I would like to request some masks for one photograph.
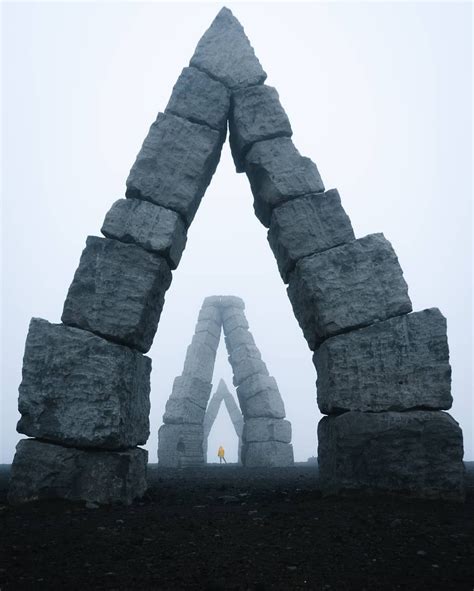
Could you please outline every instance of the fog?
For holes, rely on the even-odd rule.
[[[290,119],[297,148],[316,162],[327,188],[337,187],[358,238],[379,231],[391,241],[402,265],[415,311],[437,305],[447,318],[453,377],[453,415],[465,431],[465,459],[474,459],[472,387],[472,231],[471,139],[472,121],[471,5],[467,4],[281,3],[227,3],[244,27]],[[4,3],[2,7],[2,362],[0,463],[11,463],[16,443],[17,400],[25,338],[32,315],[59,322],[66,294],[88,235],[99,235],[104,215],[116,199],[124,196],[126,177],[152,121],[166,106],[173,84],[221,5],[217,4],[89,3]],[[150,355],[152,362],[150,461],[156,462],[157,432],[174,377],[180,374],[203,298],[213,294],[234,294],[244,298],[249,326],[269,371],[277,379],[292,426],[295,460],[302,461],[316,454],[318,413],[312,357],[294,316],[262,225],[255,218],[246,175],[236,175],[227,143],[219,166],[189,232],[187,248],[168,292],[158,331]],[[223,404],[209,439],[209,456],[213,461],[220,443],[226,448],[228,461],[237,460],[237,439]],[[233,392],[231,371],[221,342],[215,369],[213,393],[221,377]]]

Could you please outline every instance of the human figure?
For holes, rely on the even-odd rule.
[[[227,464],[225,457],[225,451],[222,445],[221,445],[218,450],[218,456],[220,461],[219,463],[221,464],[223,460],[225,464],[226,462]]]

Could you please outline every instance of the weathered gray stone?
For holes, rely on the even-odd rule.
[[[165,412],[163,416],[163,422],[166,424],[202,424],[205,413],[205,409],[198,405],[188,398],[180,398],[171,396],[166,403]]]
[[[255,374],[264,375],[269,375],[268,370],[265,363],[260,359],[249,357],[242,358],[240,361],[236,361],[229,357],[230,362],[233,370],[233,385],[238,386],[249,377]]]
[[[262,442],[254,442],[242,444],[242,460],[245,467],[283,467],[292,466],[294,462],[292,445],[278,441],[264,441]]]
[[[203,426],[195,424],[166,424],[161,426],[158,432],[158,462],[160,467],[181,467],[198,466],[203,465],[205,461],[203,451]]]
[[[171,273],[167,262],[162,258],[152,254],[133,244],[125,244],[118,241],[89,236],[64,305],[62,320],[65,324],[88,330],[106,338],[135,348],[146,353],[151,345],[156,331],[164,301],[164,295],[171,282]]]
[[[120,199],[114,203],[105,218],[101,231],[107,238],[116,239],[122,242],[136,244],[149,251],[163,256],[167,261],[171,269],[175,269],[178,265],[185,247],[187,238],[185,227],[181,218],[176,212],[139,199]]]
[[[335,188],[324,193],[314,194],[290,200],[273,210],[268,236],[268,240],[276,259],[280,273],[285,283],[289,281],[289,274],[294,268],[298,260],[309,255],[327,250],[355,239],[350,220],[342,207],[339,193]]]
[[[286,420],[266,418],[253,418],[245,421],[243,432],[243,439],[245,443],[269,441],[279,441],[285,443],[291,443],[291,426],[290,422]]]
[[[245,330],[249,330],[249,325],[245,316],[242,312],[241,314],[235,314],[229,317],[223,322],[223,326],[224,332],[227,335],[237,328],[240,328]]]
[[[176,83],[165,111],[184,118],[194,123],[208,126],[219,131],[225,137],[230,104],[230,90],[222,83],[209,77],[206,73],[192,67],[188,67],[183,70]]]
[[[243,300],[236,296],[209,296],[204,299],[203,303],[202,308],[209,306],[214,306],[220,308],[223,312],[227,307],[237,308],[241,310],[245,310],[245,305]]]
[[[192,340],[193,343],[199,343],[207,346],[217,351],[220,340],[220,333],[216,336],[214,332],[208,331],[200,331],[195,333]]]
[[[316,166],[309,158],[302,157],[290,139],[284,137],[260,142],[253,145],[245,157],[245,170],[250,182],[254,199],[254,207],[256,215],[264,226],[269,227],[272,211],[281,204],[293,198],[324,191],[324,186]]]
[[[87,331],[51,323],[35,317],[30,323],[23,361],[23,377],[19,390],[19,410],[22,416],[17,426],[18,432],[53,442],[80,447],[91,447],[109,449],[120,449],[146,443],[149,435],[150,389],[151,360],[130,348],[109,342]]]
[[[229,360],[231,365],[237,364],[250,358],[257,360],[261,360],[261,354],[258,348],[254,345],[243,345],[235,349],[231,352],[229,356]]]
[[[350,412],[323,418],[318,425],[318,458],[321,487],[324,493],[337,493],[343,491],[384,491],[402,493],[420,497],[463,500],[465,494],[462,432],[457,422],[449,415],[441,411],[407,411],[374,413]]]
[[[153,123],[127,179],[126,197],[149,201],[180,213],[188,226],[192,221],[205,191],[219,162],[222,145],[222,134],[206,126],[195,124],[175,115],[159,113],[157,120]]]
[[[405,410],[422,407],[429,409],[448,409],[452,406],[451,385],[451,371],[446,330],[446,320],[437,308],[427,310],[391,319],[326,340],[315,353],[314,360],[317,371],[317,397],[320,411],[327,414],[350,410],[369,411]]]
[[[263,417],[280,419],[285,417],[285,409],[275,378],[260,374],[256,374],[249,377],[237,387],[237,393],[241,409],[245,418],[258,418]]]
[[[241,328],[237,328],[228,334],[224,333],[227,350],[230,354],[234,350],[243,345],[256,345],[252,335],[248,330]]]
[[[224,7],[218,14],[207,31],[200,40],[192,58],[190,64],[224,83],[228,88],[235,88],[245,86],[251,86],[263,83],[266,78],[266,74],[263,70],[246,36],[242,26],[229,9]]]
[[[200,333],[210,333],[216,338],[220,339],[221,329],[221,323],[218,324],[210,320],[203,320],[196,323],[195,334],[197,335]]]
[[[216,351],[204,344],[198,342],[194,342],[188,346],[183,371],[183,375],[193,376],[205,382],[211,382],[215,363]]]
[[[198,317],[198,321],[204,320],[216,322],[215,323],[220,325],[222,321],[220,309],[216,306],[205,306],[207,307],[202,307],[199,313]]]
[[[245,170],[244,162],[245,155],[253,144],[259,141],[283,137],[292,137],[292,130],[289,120],[280,102],[277,90],[269,86],[262,85],[243,88],[233,92],[229,120],[230,144],[235,165],[238,173]]]
[[[245,318],[245,313],[243,309],[233,306],[229,306],[225,307],[221,307],[221,319],[223,323],[224,323],[231,318],[235,316],[239,316]]]
[[[175,378],[173,384],[171,397],[176,398],[187,398],[205,410],[207,406],[212,386],[211,382],[205,382],[197,378],[191,376],[183,375]]]
[[[146,475],[148,452],[140,448],[136,448],[123,451],[108,451],[82,450],[53,444],[31,439],[18,442],[11,470],[10,485],[8,495],[9,502],[16,504],[43,499],[59,498],[74,501],[83,501],[104,504],[118,502],[129,505],[134,499],[141,498],[147,489]]]
[[[310,349],[314,350],[324,339],[349,330],[369,325],[373,323],[410,312],[412,308],[405,281],[396,255],[391,245],[382,234],[373,234],[344,245],[301,259],[297,264],[290,278],[288,293],[296,317],[308,342]]]

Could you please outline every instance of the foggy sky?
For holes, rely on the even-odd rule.
[[[228,4],[244,27],[268,76],[267,83],[277,88],[294,130],[293,140],[300,152],[316,161],[327,189],[337,187],[357,237],[382,231],[397,251],[415,310],[438,306],[447,318],[453,377],[454,404],[451,413],[464,429],[466,459],[474,459],[471,361],[472,357],[471,58],[471,6],[467,4],[343,4]],[[27,326],[32,315],[59,322],[66,294],[88,235],[99,235],[104,216],[116,198],[124,196],[126,177],[151,123],[166,106],[173,84],[190,59],[196,44],[222,5],[218,4],[143,4],[135,3],[33,4],[3,4],[2,43],[2,365],[0,462],[11,462],[19,436],[16,432],[18,391]],[[301,461],[317,453],[316,427],[320,416],[316,405],[315,374],[311,354],[295,319],[262,225],[254,216],[250,189],[245,175],[236,175],[226,143],[221,163],[190,229],[187,247],[168,294],[155,341],[149,353],[152,363],[150,461],[156,462],[157,432],[174,377],[180,374],[203,298],[213,294],[233,294],[244,298],[250,328],[269,370],[279,384],[293,432],[295,459]],[[228,459],[236,460],[237,439],[223,406],[209,438],[209,453],[214,456],[219,444],[226,446]],[[213,392],[222,376],[233,393],[231,370],[221,343],[215,370]]]

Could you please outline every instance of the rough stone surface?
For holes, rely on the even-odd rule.
[[[236,296],[209,296],[204,299],[202,307],[213,306],[219,307],[221,310],[225,310],[227,307],[231,307],[236,308],[243,310],[245,309],[245,305],[243,300]]]
[[[263,417],[280,419],[285,417],[285,409],[275,378],[261,374],[256,374],[250,376],[237,387],[237,393],[241,409],[245,418],[258,418]]]
[[[172,392],[171,396],[174,398],[187,398],[205,410],[207,406],[212,388],[212,384],[191,376],[184,375],[176,377],[173,383]]]
[[[297,264],[290,278],[288,293],[294,312],[310,348],[314,350],[324,339],[337,334],[410,312],[412,308],[406,283],[396,255],[391,245],[382,234],[373,234],[344,245],[301,259]]]
[[[180,467],[199,466],[205,463],[203,451],[203,426],[192,424],[166,424],[161,426],[158,432],[158,460],[159,466],[168,467]]]
[[[181,218],[176,212],[139,199],[120,199],[114,203],[105,218],[101,231],[107,238],[116,239],[122,242],[136,244],[146,250],[163,256],[167,261],[171,269],[175,269],[178,265],[185,247],[187,238],[185,227]]]
[[[227,335],[237,328],[240,328],[245,330],[249,330],[249,325],[245,316],[242,312],[241,314],[234,314],[233,316],[229,316],[223,323],[224,333]]]
[[[30,323],[23,361],[23,377],[19,390],[19,410],[22,416],[16,428],[20,433],[58,443],[80,447],[91,447],[109,449],[120,449],[146,443],[149,435],[150,389],[151,360],[130,348],[109,342],[87,331],[51,323],[35,317]]]
[[[195,333],[192,340],[193,343],[199,343],[207,346],[217,351],[220,339],[220,334],[216,336],[213,331],[200,331]]]
[[[198,342],[194,342],[188,347],[183,370],[183,375],[193,376],[205,382],[211,382],[215,363],[216,351],[205,345]]]
[[[258,418],[253,419],[248,419],[245,423],[243,431],[243,440],[247,443],[253,442],[278,441],[285,443],[291,443],[291,425],[289,421],[280,419]]]
[[[293,449],[291,444],[275,441],[265,441],[263,442],[257,442],[247,443],[242,446],[242,458],[244,466],[253,468],[262,467],[281,467],[290,466],[294,464],[293,453]]]
[[[164,295],[171,282],[171,273],[167,262],[162,258],[152,254],[135,245],[97,237],[89,236],[64,305],[62,320],[65,324],[88,330],[106,338],[135,348],[146,353],[152,344],[164,302]]]
[[[316,166],[310,159],[300,155],[290,138],[285,137],[255,143],[245,157],[245,170],[250,182],[254,199],[254,207],[256,215],[264,226],[269,227],[273,210],[283,203],[293,198],[313,193],[319,193],[324,191],[324,186]]]
[[[243,172],[245,168],[244,163],[245,155],[253,144],[259,141],[283,137],[292,137],[292,130],[289,120],[280,102],[277,90],[271,86],[262,85],[236,90],[232,95],[229,123],[231,149],[237,172]]]
[[[200,40],[192,58],[190,64],[224,83],[228,88],[236,88],[244,86],[251,86],[263,83],[266,78],[266,74],[262,68],[239,21],[235,18],[230,10],[224,7],[218,14],[209,28]]]
[[[219,308],[215,306],[207,306],[200,309],[198,317],[198,321],[204,320],[208,321],[212,321],[217,324],[221,324],[222,320],[221,316],[221,312]]]
[[[317,398],[321,412],[328,414],[351,410],[367,411],[408,410],[418,407],[448,410],[452,406],[451,386],[451,371],[446,330],[446,320],[438,309],[434,308],[388,320],[326,340],[315,353],[314,360],[317,371]]]
[[[228,334],[224,333],[226,346],[229,353],[234,350],[243,345],[256,345],[252,335],[248,330],[241,328],[237,328]]]
[[[209,77],[206,73],[192,67],[188,67],[183,70],[176,83],[165,111],[184,118],[194,123],[205,125],[217,130],[225,136],[230,105],[230,90],[222,83]]]
[[[233,373],[233,383],[236,387],[239,385],[249,377],[255,374],[265,375],[269,375],[266,365],[262,360],[247,357],[238,362],[231,362]]]
[[[185,423],[192,424],[202,424],[205,413],[205,409],[198,405],[188,398],[179,398],[171,396],[166,403],[165,412],[163,416],[163,422],[166,424],[181,424]]]
[[[198,335],[200,333],[210,333],[216,338],[220,339],[221,329],[221,325],[209,320],[202,320],[204,321],[199,321],[196,325],[195,331],[195,335]]]
[[[10,502],[16,504],[43,499],[59,498],[74,501],[83,501],[101,504],[118,503],[129,504],[135,499],[142,497],[146,490],[146,474],[148,453],[144,449],[137,448],[121,451],[103,451],[81,450],[31,439],[18,442],[11,470],[11,477],[8,497]]]
[[[367,492],[387,491],[407,494],[420,497],[463,500],[465,492],[464,487],[463,443],[461,430],[457,422],[449,415],[441,411],[407,411],[374,413],[352,412],[324,418],[319,422],[318,433],[319,446],[318,457],[321,486],[324,493],[335,493],[353,490]]]
[[[290,200],[273,210],[268,237],[268,241],[276,258],[279,270],[284,282],[288,283],[290,273],[300,259],[309,255],[327,250],[355,239],[351,223],[341,204],[341,200],[337,190],[333,189],[324,193],[314,194]]]
[[[127,179],[126,197],[149,201],[180,213],[188,226],[192,221],[205,191],[219,162],[223,139],[221,134],[207,126],[195,124],[175,115],[159,113],[157,120],[153,123]]]
[[[229,359],[232,366],[241,362],[249,358],[257,360],[261,360],[261,354],[258,348],[254,345],[243,345],[230,352]]]

